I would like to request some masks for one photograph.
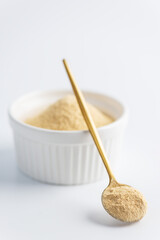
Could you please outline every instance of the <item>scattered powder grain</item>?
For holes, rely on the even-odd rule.
[[[143,196],[140,192],[129,186],[125,185],[119,185],[121,186],[112,187],[112,186],[105,189],[102,196],[102,203],[105,209],[109,214],[115,218],[125,222],[134,222],[140,220],[145,215],[147,207],[147,204]]]
[[[49,106],[46,110],[37,116],[32,118],[30,118],[25,121],[26,123],[37,127],[55,130],[82,130],[87,129],[87,126],[84,120],[82,115],[78,104],[76,99],[74,95],[67,95],[67,96],[59,100],[53,104]],[[92,117],[96,125],[96,127],[100,127],[108,124],[112,122],[113,122],[113,118],[105,114],[93,106],[88,103],[88,107]]]

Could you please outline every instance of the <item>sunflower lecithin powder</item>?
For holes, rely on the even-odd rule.
[[[84,120],[82,115],[78,104],[76,99],[74,95],[67,95],[67,96],[59,100],[53,104],[48,107],[47,109],[37,116],[36,116],[32,118],[29,118],[24,122],[30,125],[42,128],[56,130],[82,130],[87,129],[87,126]],[[88,108],[89,110],[96,126],[96,127],[100,127],[108,124],[114,121],[112,117],[105,114],[101,111],[95,107],[88,103],[87,102]]]

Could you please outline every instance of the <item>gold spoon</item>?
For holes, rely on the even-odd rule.
[[[107,159],[102,143],[95,125],[89,111],[88,110],[87,105],[84,98],[82,93],[78,87],[71,72],[67,63],[65,59],[63,59],[63,62],[75,95],[83,116],[85,120],[91,135],[95,143],[106,169],[109,176],[109,184],[107,188],[103,191],[102,196],[102,203],[104,208],[109,214],[115,218],[125,222],[134,222],[140,220],[146,214],[147,204],[142,194],[138,191],[132,187],[127,185],[121,184],[117,182],[112,172]]]

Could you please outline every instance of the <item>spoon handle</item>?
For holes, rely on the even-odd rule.
[[[104,148],[97,130],[92,118],[89,111],[88,110],[87,105],[82,93],[76,83],[68,65],[65,59],[63,59],[63,63],[65,67],[67,73],[75,95],[80,108],[83,116],[90,132],[98,150],[100,155],[102,159],[109,176],[110,182],[112,181],[110,180],[115,180],[115,178],[112,172],[107,159]]]

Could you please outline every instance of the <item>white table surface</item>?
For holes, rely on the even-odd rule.
[[[160,240],[160,235],[159,225],[160,221],[160,112],[159,108],[160,102],[160,73],[159,69],[160,63],[160,5],[158,0],[112,1],[85,0],[77,1],[70,0],[66,1],[45,1],[39,0],[28,1],[20,0],[8,1],[0,0],[0,79],[1,83],[0,94],[0,125],[1,129],[0,140],[0,240],[38,240],[45,239],[49,240],[74,239],[94,240],[99,239],[129,239],[144,240],[148,239]],[[101,193],[107,184],[108,180],[81,186],[59,186],[43,184],[27,177],[18,170],[15,157],[12,135],[7,116],[7,107],[14,99],[28,92],[40,89],[50,89],[71,88],[61,63],[63,56],[68,59],[78,82],[81,88],[106,93],[124,101],[129,106],[130,116],[125,138],[122,161],[117,162],[115,173],[119,181],[133,186],[142,191],[148,201],[148,211],[143,220],[134,224],[125,224],[111,218],[104,210],[101,204]]]

